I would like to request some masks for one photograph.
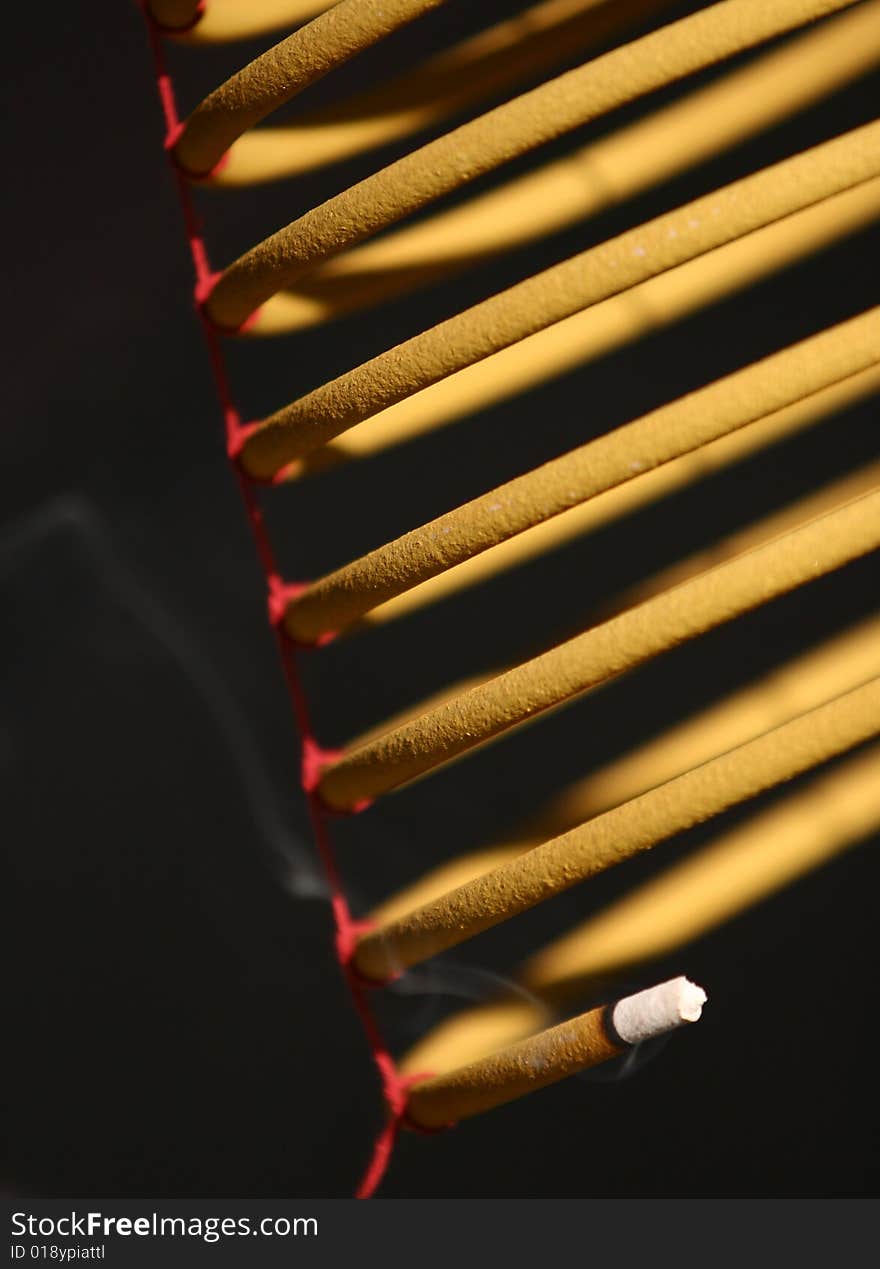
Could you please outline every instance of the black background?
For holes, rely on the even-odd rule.
[[[331,954],[331,933],[295,777],[295,741],[265,615],[262,582],[226,460],[208,366],[190,302],[191,279],[140,16],[132,3],[26,7],[7,28],[5,407],[0,575],[4,685],[0,734],[11,941],[7,1043],[8,1188],[23,1195],[336,1196],[351,1193],[380,1121],[375,1076]],[[704,1021],[625,1081],[575,1079],[437,1138],[405,1137],[382,1191],[383,1197],[876,1195],[880,1115],[875,1074],[877,844],[867,844],[626,985],[685,971],[711,991]],[[562,379],[406,447],[268,496],[270,518],[289,577],[311,577],[551,455],[877,301],[875,229]],[[586,625],[609,597],[641,577],[876,455],[876,405],[865,404],[772,451],[459,599],[313,654],[306,671],[322,741],[332,745],[457,677],[528,654]],[[735,623],[336,827],[343,869],[360,911],[438,861],[479,844],[533,812],[553,789],[866,613],[877,595],[877,561],[866,560]],[[868,119],[878,88],[875,76],[737,150],[577,228],[416,297],[290,339],[232,350],[236,387],[246,415],[258,415],[518,277],[714,186]],[[719,830],[716,822],[489,935],[410,979],[381,1006],[396,1047],[403,1047],[461,998],[480,998],[521,955]],[[201,195],[213,257],[219,263],[406,147],[256,191]],[[352,90],[472,28],[477,7],[454,2],[311,92],[314,103]],[[172,60],[185,107],[268,42],[211,51],[175,49]],[[638,112],[625,110],[551,150],[564,150]],[[495,0],[478,7],[487,20],[517,6]]]

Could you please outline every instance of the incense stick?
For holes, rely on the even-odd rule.
[[[880,306],[710,384],[493,489],[314,582],[289,601],[284,620],[289,634],[300,642],[314,642],[324,634],[342,629],[376,606],[437,575],[580,504],[711,443],[834,384],[880,363]]]
[[[346,809],[396,787],[594,687],[664,651],[794,589],[880,547],[880,494],[879,490],[655,596],[572,639],[351,750],[327,765],[319,781],[320,794],[332,808]]]
[[[431,1130],[491,1109],[574,1074],[614,1058],[631,1047],[699,1020],[707,996],[703,990],[682,976],[576,1017],[455,1071],[417,1083],[410,1092],[406,1115],[414,1125]]]
[[[511,837],[445,863],[385,900],[369,914],[374,926],[382,926],[563,832],[758,736],[880,675],[880,615],[869,619],[811,649],[712,705],[590,773],[559,793],[534,818]]]
[[[669,781],[506,863],[386,926],[363,935],[356,945],[355,962],[363,975],[379,981],[470,938],[720,812],[849,749],[880,732],[880,678],[873,681]]]
[[[290,291],[277,294],[261,309],[256,328],[291,331],[385,300],[585,219],[776,123],[868,71],[880,61],[880,2],[868,0],[740,66],[675,102],[531,172],[328,260]],[[348,115],[334,123],[334,115],[309,114],[287,129],[265,129],[236,143],[212,184],[237,184],[246,173],[259,180],[327,160],[327,150],[365,145],[379,129],[399,128],[410,116],[405,112],[374,114],[373,97],[351,102]],[[421,66],[410,78],[421,84],[427,66]],[[619,0],[602,11],[620,14]],[[239,153],[248,145],[247,162]]]
[[[791,794],[625,896],[530,957],[514,974],[513,993],[453,1014],[431,1029],[401,1058],[400,1067],[407,1075],[426,1070],[445,1072],[526,1037],[552,1021],[554,1014],[587,989],[594,990],[610,977],[678,949],[759,902],[765,901],[799,876],[820,867],[840,853],[855,846],[880,827],[880,747],[875,745]]]
[[[762,0],[722,0],[708,8],[672,23],[519,96],[431,142],[338,195],[260,243],[226,269],[208,301],[208,312],[217,325],[235,329],[273,293],[290,285],[319,262],[415,212],[500,165],[652,91],[820,17],[847,7],[851,0],[778,0],[770,7]],[[214,168],[236,133],[225,121],[195,154],[184,157],[197,172]],[[286,92],[284,67],[273,73],[270,86]],[[359,1],[347,0],[346,8]]]

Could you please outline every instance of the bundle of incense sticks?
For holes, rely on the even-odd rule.
[[[722,0],[666,22],[661,0],[540,0],[351,99],[310,110],[307,89],[380,41],[442,6],[443,0],[147,0],[160,72],[159,86],[197,274],[197,298],[224,408],[229,450],[264,564],[270,609],[304,743],[303,779],[333,895],[340,958],[371,1037],[392,1119],[419,1127],[432,1129],[510,1100],[699,1017],[705,993],[680,978],[548,1027],[581,990],[698,935],[870,833],[879,821],[877,750],[852,753],[880,731],[880,639],[876,619],[862,623],[588,775],[521,830],[402,888],[363,922],[353,920],[331,852],[330,813],[355,812],[678,646],[850,564],[880,547],[880,473],[875,462],[678,561],[610,601],[582,633],[412,707],[332,753],[316,743],[296,658],[336,637],[396,620],[604,526],[811,429],[880,388],[880,308],[854,314],[809,336],[656,407],[304,584],[281,577],[260,505],[262,485],[294,485],[317,470],[371,456],[619,350],[856,232],[880,214],[880,123],[871,120],[697,197],[489,296],[248,424],[233,402],[221,341],[296,332],[375,305],[574,224],[773,127],[880,65],[880,0]],[[632,857],[836,758],[838,766],[527,960],[515,976],[523,995],[486,1002],[435,1027],[392,1071],[364,990]],[[189,186],[243,187],[303,172],[413,137],[413,148],[266,237],[216,273],[198,234]],[[285,36],[217,88],[181,122],[161,59],[163,38],[206,46],[277,30]],[[640,100],[642,116],[543,164],[540,147]],[[306,105],[285,124],[258,126],[302,92]],[[417,134],[457,115],[466,121],[421,144]],[[535,166],[505,181],[505,164],[530,156]],[[650,94],[678,84],[682,95],[658,108]],[[472,191],[472,182],[495,172],[501,183]],[[716,77],[694,89],[690,77],[714,68]],[[576,53],[584,64],[555,74]]]
[[[875,744],[729,831],[530,956],[513,975],[514,990],[450,1016],[422,1037],[402,1059],[402,1068],[409,1073],[424,1070],[447,1071],[533,1034],[586,991],[593,992],[622,972],[672,952],[777,891],[801,875],[869,837],[880,828],[880,746]]]

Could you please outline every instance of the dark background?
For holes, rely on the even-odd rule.
[[[162,139],[144,31],[134,3],[25,7],[7,34],[5,421],[0,538],[3,692],[0,734],[10,931],[7,1060],[8,1189],[28,1195],[308,1197],[350,1194],[380,1122],[378,1087],[331,953],[331,931],[295,778],[295,740],[265,614],[262,582],[226,459],[207,362],[190,302],[191,274]],[[626,985],[686,971],[712,994],[703,1022],[626,1080],[574,1079],[438,1137],[403,1139],[382,1196],[861,1196],[877,1194],[876,953],[877,842],[858,849]],[[578,442],[876,302],[876,229],[534,392],[371,460],[270,495],[269,515],[289,577],[310,577]],[[322,742],[333,744],[464,674],[527,655],[580,628],[625,586],[876,455],[876,404],[866,404],[577,544],[422,614],[314,653],[306,670]],[[359,912],[441,860],[523,821],[551,791],[866,613],[877,596],[878,564],[867,559],[660,659],[609,688],[335,827],[343,869]],[[428,292],[299,336],[232,351],[237,394],[248,416],[276,406],[516,278],[737,176],[867,120],[877,96],[876,77],[620,209]],[[746,813],[739,810],[488,935],[406,980],[381,1007],[399,1049],[463,999],[480,999],[522,955]],[[406,147],[402,146],[262,190],[201,195],[213,257],[219,263]],[[453,3],[312,91],[311,102],[331,100],[404,64],[517,4],[495,0],[478,6]],[[185,108],[270,40],[216,51],[175,50],[172,60]],[[561,152],[639,112],[624,111],[551,149]]]

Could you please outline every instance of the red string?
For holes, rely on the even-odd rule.
[[[335,927],[335,950],[380,1078],[387,1120],[376,1141],[370,1162],[356,1192],[356,1198],[371,1198],[386,1173],[405,1114],[408,1089],[417,1077],[402,1078],[386,1045],[368,1000],[370,985],[357,974],[351,961],[357,938],[370,925],[352,916],[338,869],[327,820],[331,813],[319,797],[317,788],[320,771],[336,754],[321,748],[313,733],[309,707],[297,663],[301,650],[285,635],[282,620],[286,602],[299,587],[282,580],[257,495],[256,483],[246,477],[235,459],[250,425],[244,424],[234,403],[219,332],[206,315],[203,306],[219,274],[212,272],[197,212],[185,176],[173,159],[172,148],[182,130],[172,80],[166,68],[160,29],[151,16],[144,0],[139,1],[146,20],[154,62],[157,88],[165,123],[165,147],[177,188],[195,275],[195,298],[224,421],[228,457],[236,478],[266,582],[268,617],[276,638],[286,685],[301,744],[301,784],[307,803],[314,837],[329,890]]]

